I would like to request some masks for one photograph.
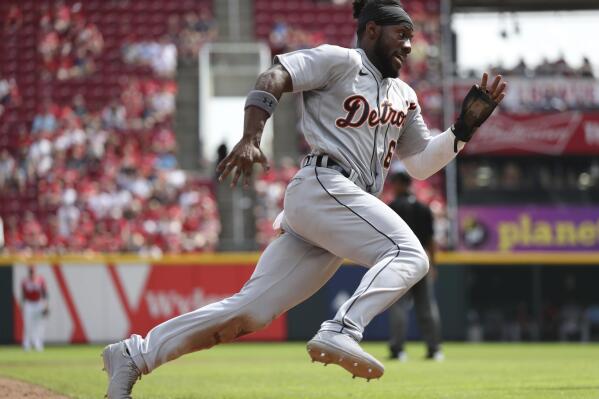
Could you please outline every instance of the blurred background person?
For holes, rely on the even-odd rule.
[[[22,344],[25,351],[29,351],[32,347],[38,351],[43,351],[44,347],[44,322],[49,312],[48,303],[48,297],[46,283],[43,277],[37,274],[34,266],[28,267],[28,274],[22,281],[22,301],[23,321],[24,325],[23,332],[23,340]]]
[[[434,289],[435,272],[433,268],[435,264],[434,259],[435,244],[434,239],[433,215],[430,208],[425,204],[417,200],[411,191],[412,179],[400,163],[395,163],[391,173],[390,180],[395,197],[389,205],[408,225],[415,234],[429,257],[430,267],[428,274],[412,287],[409,292],[389,308],[390,331],[390,339],[389,346],[391,359],[397,359],[401,361],[407,361],[407,355],[405,348],[409,317],[409,311],[414,305],[420,330],[427,346],[426,358],[437,361],[442,361],[444,356],[441,350],[441,322]]]

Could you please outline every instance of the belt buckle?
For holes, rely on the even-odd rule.
[[[302,162],[302,167],[305,167],[310,165],[312,160],[314,156],[311,154],[305,156]]]

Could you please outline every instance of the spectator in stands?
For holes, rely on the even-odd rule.
[[[216,24],[213,17],[208,10],[203,10],[199,16],[194,12],[189,12],[184,15],[183,20],[183,27],[180,32],[178,41],[182,58],[188,60],[196,59],[200,48],[207,42],[212,41],[217,37],[218,32]]]
[[[158,43],[159,48],[159,52],[157,56],[151,60],[151,65],[154,71],[159,77],[172,78],[176,72],[177,62],[177,50],[175,44],[169,41],[167,37],[162,37]]]
[[[177,49],[175,45],[168,36],[163,36],[158,42],[148,41],[127,43],[122,47],[123,58],[125,62],[130,64],[150,66],[155,73],[160,77],[171,78],[175,74],[177,63]]]
[[[284,53],[287,46],[288,36],[290,28],[284,20],[275,21],[272,29],[269,35],[269,42],[271,49],[271,53],[274,55]]]
[[[105,108],[102,113],[102,127],[105,129],[111,129],[124,130],[126,127],[126,111],[124,106],[117,101],[119,100],[113,100],[110,105]]]
[[[0,190],[4,190],[6,185],[11,185],[14,181],[14,177],[16,166],[16,162],[14,158],[8,151],[7,149],[3,149],[0,153]]]
[[[35,252],[39,252],[43,250],[46,246],[48,241],[46,236],[40,223],[32,212],[28,211],[25,214],[21,231],[24,243],[27,249],[32,250]]]
[[[62,192],[62,204],[57,212],[58,224],[58,235],[62,238],[69,239],[76,230],[81,211],[79,209],[75,204],[77,199],[77,193],[74,188],[69,188]]]
[[[23,22],[23,15],[21,10],[18,5],[11,5],[9,9],[5,18],[4,28],[6,29],[9,34],[13,33],[21,27]]]
[[[8,79],[0,79],[0,117],[2,116],[6,108],[13,105],[16,106],[20,105],[21,98],[17,84],[14,78]]]
[[[83,144],[75,144],[72,149],[70,156],[67,158],[66,167],[69,170],[73,170],[77,171],[79,176],[84,175],[91,160],[88,155],[86,146]]]
[[[271,51],[274,55],[282,53],[307,48],[315,47],[325,42],[326,38],[323,32],[319,31],[308,31],[294,27],[292,27],[282,20],[278,20],[274,25],[270,35],[269,36]]]
[[[30,147],[27,156],[28,176],[35,176],[40,178],[46,175],[51,168],[53,163],[52,150],[51,133],[45,129],[40,132],[40,136]]]
[[[32,127],[32,133],[38,133],[44,131],[52,133],[57,127],[57,120],[54,112],[52,103],[49,101],[44,101],[43,105],[39,113],[34,116]]]
[[[578,71],[579,76],[586,78],[594,78],[593,66],[592,65],[588,57],[584,56],[582,64]]]
[[[70,26],[71,20],[71,13],[69,8],[63,1],[59,0],[55,5],[54,18],[54,29],[60,34],[65,33]]]
[[[513,75],[524,76],[531,76],[532,72],[527,66],[524,59],[520,57],[520,59],[516,66],[509,71],[509,74]]]
[[[82,94],[76,94],[73,98],[72,102],[71,107],[76,117],[80,118],[84,118],[87,114],[87,108],[86,104],[85,99]]]

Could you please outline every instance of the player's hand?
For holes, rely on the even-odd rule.
[[[248,188],[253,169],[254,163],[261,163],[265,171],[269,169],[268,163],[267,159],[257,144],[251,140],[242,138],[236,145],[227,157],[220,162],[216,169],[219,174],[219,181],[223,182],[233,171],[233,177],[231,181],[231,187],[235,186],[242,175],[244,188]]]
[[[463,101],[459,117],[451,128],[457,139],[464,142],[468,142],[474,134],[477,128],[485,122],[505,96],[505,90],[507,85],[502,79],[501,75],[496,76],[489,88],[488,83],[488,74],[484,73],[482,77],[480,85],[473,85]]]
[[[487,85],[488,77],[488,73],[483,73],[481,80],[480,89],[490,96],[496,106],[502,101],[505,96],[505,91],[507,84],[506,82],[502,80],[502,75],[497,75],[489,89]]]

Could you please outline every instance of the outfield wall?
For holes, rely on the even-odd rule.
[[[20,282],[26,275],[28,265],[36,265],[39,274],[43,275],[48,285],[51,312],[47,320],[46,335],[48,343],[66,343],[105,342],[119,340],[133,333],[145,334],[154,326],[170,318],[235,294],[250,276],[258,259],[258,253],[232,253],[234,254],[169,256],[156,260],[127,255],[42,257],[38,258],[2,258],[0,264],[9,267],[0,267],[0,320],[2,324],[0,343],[20,342],[22,335],[22,321],[20,305]],[[467,291],[467,269],[487,265],[496,273],[504,264],[506,269],[532,270],[540,265],[569,265],[588,270],[599,270],[588,266],[599,266],[599,253],[554,254],[530,253],[525,254],[475,253],[440,253],[438,257],[438,270],[437,291],[443,320],[444,336],[448,339],[465,339],[466,313],[470,306]],[[341,303],[347,299],[356,288],[365,271],[361,266],[343,266],[323,288],[307,301],[278,318],[266,329],[242,338],[252,341],[306,340],[317,330],[321,322],[332,317]],[[384,313],[373,320],[365,334],[365,339],[384,340],[388,338],[387,315]],[[411,322],[409,336],[416,339],[419,335],[416,324]]]

